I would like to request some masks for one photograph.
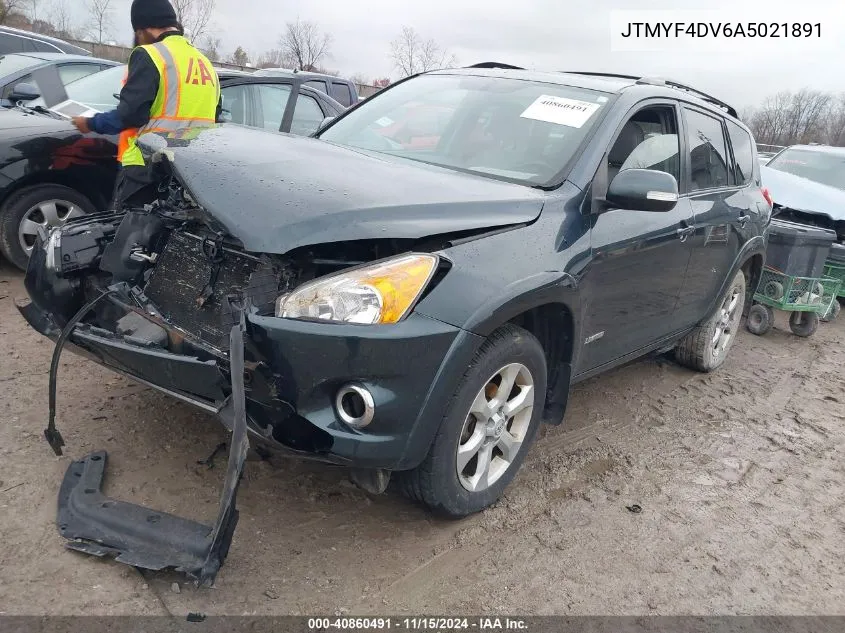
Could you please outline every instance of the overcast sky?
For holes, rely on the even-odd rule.
[[[845,27],[845,2],[834,0],[740,0],[724,3],[719,18],[725,21],[745,20],[750,16],[762,22],[787,18],[820,23],[827,51],[819,53],[816,43],[743,40],[741,52],[612,52],[610,36],[611,9],[713,9],[715,4],[701,0],[504,0],[289,0],[218,0],[213,29],[222,40],[223,51],[227,55],[240,44],[254,57],[276,45],[285,22],[297,18],[316,22],[333,36],[332,55],[324,64],[345,74],[362,73],[370,77],[397,76],[389,56],[390,44],[404,25],[411,25],[424,37],[433,38],[456,55],[462,66],[490,59],[538,69],[615,71],[630,74],[668,77],[694,86],[730,102],[738,108],[758,104],[764,96],[785,89],[797,90],[806,87],[828,91],[845,92]],[[129,38],[128,0],[114,0],[114,36],[122,40]],[[74,5],[85,0],[68,0]]]

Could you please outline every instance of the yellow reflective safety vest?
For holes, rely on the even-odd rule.
[[[156,97],[151,107],[149,123],[140,128],[127,129],[121,133],[118,148],[118,160],[124,166],[145,166],[145,161],[136,140],[145,133],[169,133],[185,139],[187,130],[195,132],[214,124],[220,95],[219,79],[210,61],[181,35],[170,35],[160,42],[140,47],[146,50],[159,71],[160,83]]]

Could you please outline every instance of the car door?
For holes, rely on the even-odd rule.
[[[747,221],[747,208],[748,201],[745,183],[739,184],[734,182],[725,131],[725,122],[722,117],[690,105],[682,107],[686,141],[683,156],[688,182],[688,197],[694,216],[695,231],[689,238],[692,254],[689,270],[679,300],[676,317],[682,326],[692,326],[704,319],[725,282],[740,247],[739,223]],[[746,215],[746,220],[740,220],[740,215]]]
[[[582,375],[656,343],[678,330],[673,316],[689,262],[691,251],[687,238],[692,229],[693,217],[688,199],[681,197],[673,209],[667,212],[652,212],[610,207],[601,202],[591,217],[591,259],[582,283],[583,345],[576,372]],[[628,168],[654,169],[668,172],[680,180],[679,104],[663,100],[647,102],[631,111],[610,147],[606,159],[607,180],[605,185],[594,182],[593,195],[601,198],[617,173]]]

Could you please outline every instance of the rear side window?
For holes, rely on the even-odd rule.
[[[344,106],[349,107],[352,103],[352,94],[348,84],[340,82],[332,82],[332,97]]]
[[[5,54],[29,52],[29,48],[25,46],[27,40],[7,33],[2,33],[0,36],[0,54]]]
[[[753,167],[754,153],[752,140],[749,134],[739,126],[729,121],[727,121],[727,127],[735,160],[734,169],[735,183],[739,185],[743,185],[751,182],[753,177]]]
[[[36,52],[53,53],[61,53],[65,52],[58,47],[53,45],[49,43],[38,40],[33,40],[32,43]]]
[[[305,86],[306,85],[326,94],[328,94],[326,84],[323,80],[311,80],[305,82]]]
[[[684,108],[687,125],[688,141],[688,149],[690,153],[691,179],[691,190],[695,191],[727,186],[729,182],[729,175],[726,146],[721,120],[694,110]]]

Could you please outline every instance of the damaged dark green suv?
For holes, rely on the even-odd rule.
[[[380,492],[392,476],[410,496],[449,516],[464,516],[493,504],[514,477],[542,421],[560,424],[572,384],[650,352],[674,350],[679,362],[706,372],[721,366],[734,341],[743,309],[764,264],[764,232],[771,215],[750,133],[726,104],[675,83],[579,73],[542,73],[489,67],[434,72],[400,82],[340,116],[311,139],[222,125],[187,142],[146,136],[161,176],[154,203],[114,216],[89,216],[43,236],[26,276],[31,302],[21,310],[33,327],[114,369],[219,416],[237,434],[239,419],[256,445],[351,467],[359,484]],[[242,462],[230,457],[231,488],[230,509]],[[76,540],[87,543],[91,534],[80,527]]]

